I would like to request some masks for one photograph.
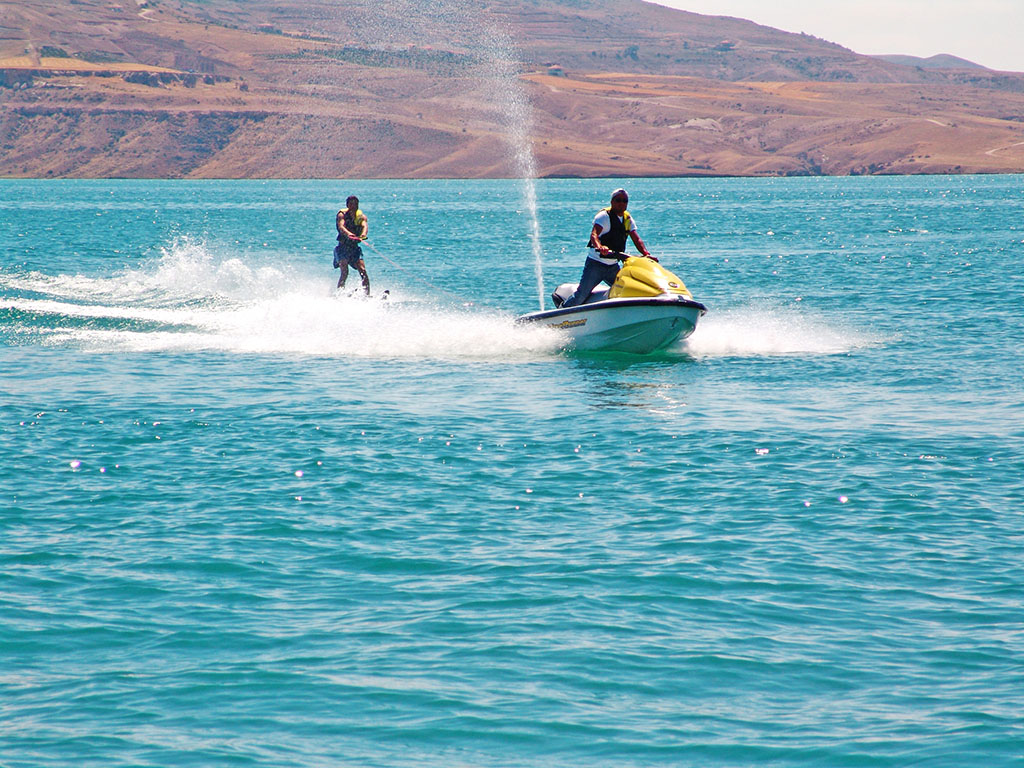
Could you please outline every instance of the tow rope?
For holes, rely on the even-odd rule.
[[[442,294],[461,303],[466,306],[473,306],[474,302],[465,300],[464,298],[442,288],[421,278],[393,260],[381,252],[367,240],[362,243],[367,245],[375,254],[399,270],[410,276],[414,281],[422,284],[432,290]]]

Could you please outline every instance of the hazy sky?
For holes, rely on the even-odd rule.
[[[1024,72],[1024,0],[653,0],[663,5],[704,14],[734,16],[792,32],[804,32],[839,44],[863,54],[905,54],[926,57],[945,52],[991,68]]]

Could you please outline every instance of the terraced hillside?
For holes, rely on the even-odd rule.
[[[516,174],[508,139],[528,102],[529,132],[540,175],[751,175],[1024,171],[1024,76],[975,68],[924,68],[863,56],[830,43],[741,21],[680,12],[636,0],[508,0],[483,7],[464,0],[397,0],[393,3],[237,0],[0,0],[0,176],[89,177],[479,177]]]

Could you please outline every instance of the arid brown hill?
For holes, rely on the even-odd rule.
[[[0,175],[55,177],[473,177],[514,175],[520,171],[509,145],[521,137],[532,147],[539,175],[753,175],[1024,171],[1024,76],[969,67],[931,69],[861,55],[814,37],[786,33],[738,19],[702,16],[635,0],[504,0],[484,6],[465,0],[394,0],[390,2],[305,0],[0,0]]]

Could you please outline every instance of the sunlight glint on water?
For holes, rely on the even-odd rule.
[[[1024,724],[1023,558],[1024,392],[1020,374],[1024,177],[887,178],[827,179],[629,179],[631,199],[647,243],[710,310],[690,339],[654,357],[567,354],[559,337],[516,326],[514,317],[535,307],[533,268],[522,255],[523,217],[508,215],[520,181],[0,181],[0,762],[13,768],[219,766],[571,766],[757,766],[1018,767]],[[579,244],[614,180],[536,180],[540,237],[552,285],[579,276]],[[372,299],[334,294],[334,201],[354,187],[373,222]],[[422,227],[443,210],[444,238],[422,238]]]

